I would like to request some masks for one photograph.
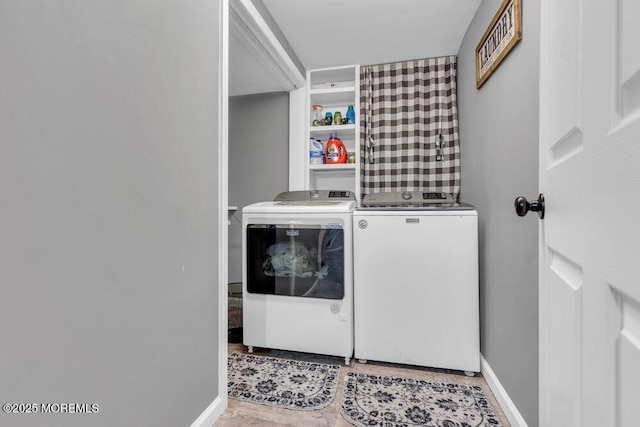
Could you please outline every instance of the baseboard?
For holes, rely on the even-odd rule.
[[[213,426],[214,422],[220,417],[226,408],[226,403],[219,395],[191,425],[191,427],[209,427]]]
[[[486,381],[510,423],[512,427],[528,427],[526,422],[511,399],[495,374],[483,356],[481,354],[481,372]]]

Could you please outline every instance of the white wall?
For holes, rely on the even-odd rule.
[[[537,216],[517,217],[513,205],[514,198],[520,195],[536,199],[538,192],[538,127],[540,7],[538,2],[522,1],[523,39],[481,88],[476,90],[474,54],[477,45],[500,5],[502,0],[487,0],[482,3],[466,33],[459,54],[458,89],[461,147],[461,200],[474,204],[479,212],[481,306],[481,352],[528,424],[535,427],[538,423],[538,295]]]
[[[0,324],[3,330],[0,357],[0,403],[97,403],[98,414],[0,414],[0,425],[23,426],[183,426],[191,424],[218,395],[218,267],[217,262],[218,132],[219,2],[196,0],[190,2],[126,0],[91,2],[84,0],[3,0],[0,5],[0,290]]]

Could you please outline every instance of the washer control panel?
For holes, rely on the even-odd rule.
[[[428,207],[436,207],[446,205],[450,206],[456,203],[451,194],[443,192],[404,191],[395,191],[391,192],[374,193],[363,196],[362,207],[407,207],[411,208]]]

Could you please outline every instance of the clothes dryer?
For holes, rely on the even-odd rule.
[[[354,193],[347,191],[312,190],[280,193],[273,202],[260,202],[243,208],[243,342],[252,353],[254,346],[338,356],[344,357],[347,366],[353,353],[352,213],[357,204]]]

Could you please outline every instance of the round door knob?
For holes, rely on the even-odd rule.
[[[530,202],[524,197],[521,196],[516,198],[514,204],[515,209],[518,216],[524,216],[530,211],[537,212],[540,219],[544,219],[545,205],[545,200],[543,194],[539,194],[538,199]]]

